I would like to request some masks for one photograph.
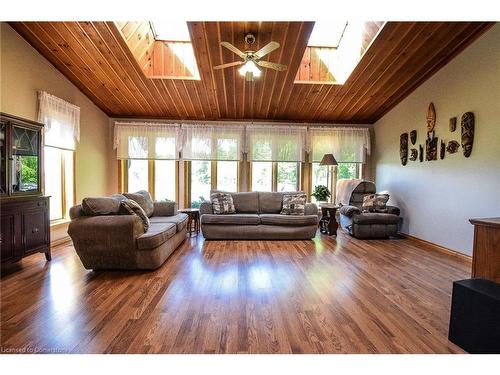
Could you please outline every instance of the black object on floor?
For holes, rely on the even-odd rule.
[[[500,354],[500,284],[484,279],[467,279],[454,282],[453,287],[451,313],[449,331],[449,340],[470,353],[486,353],[491,354],[493,353]]]

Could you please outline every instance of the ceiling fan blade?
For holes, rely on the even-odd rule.
[[[244,61],[238,61],[236,62],[228,63],[216,66],[213,67],[214,70],[223,69],[229,67],[240,65],[244,64]]]
[[[278,42],[272,41],[256,52],[254,54],[257,58],[261,58],[271,52],[280,47],[280,45]]]
[[[249,71],[247,71],[245,75],[245,77],[246,81],[250,82],[253,81],[253,72]]]
[[[230,43],[224,41],[220,43],[220,45],[228,49],[243,59],[247,58],[246,57],[245,53],[244,53]]]
[[[257,61],[256,64],[265,68],[270,68],[279,71],[285,71],[287,68],[287,66],[281,64],[264,61]]]

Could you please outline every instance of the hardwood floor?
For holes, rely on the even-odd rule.
[[[453,257],[420,248],[418,243],[408,239],[384,240],[357,240],[341,233],[337,239],[318,234],[314,241],[204,241],[202,237],[188,239],[159,270],[148,272],[92,272],[83,268],[71,245],[54,248],[52,262],[46,262],[42,254],[24,259],[16,271],[3,274],[1,281],[1,352],[32,351],[74,353],[462,353],[461,349],[447,340],[452,281],[469,277],[470,266]]]

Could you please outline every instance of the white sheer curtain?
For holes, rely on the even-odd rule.
[[[369,129],[365,128],[355,128],[345,127],[331,128],[326,127],[322,128],[309,128],[310,146],[310,151],[312,154],[312,162],[320,162],[324,154],[331,153],[333,154],[337,162],[348,162],[365,163],[365,155],[370,155],[370,136]]]
[[[179,124],[154,123],[140,122],[115,122],[114,131],[114,145],[117,155],[117,159],[151,159],[174,160],[179,159],[179,152],[182,145],[181,132],[181,128]]]
[[[240,125],[223,125],[201,124],[182,124],[183,135],[182,158],[185,160],[204,160],[237,161],[241,160],[242,156],[244,141],[244,126]]]
[[[304,152],[306,148],[307,131],[307,127],[290,126],[286,127],[282,126],[264,125],[251,125],[246,127],[246,149],[249,161],[278,161],[299,162],[304,160]]]
[[[80,137],[80,109],[79,107],[43,91],[38,91],[38,121],[45,124],[45,140],[44,142],[46,146],[51,146],[69,150],[75,150]]]

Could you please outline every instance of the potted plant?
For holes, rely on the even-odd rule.
[[[326,202],[330,198],[331,194],[327,186],[323,185],[317,185],[311,195],[312,196],[319,202]]]

